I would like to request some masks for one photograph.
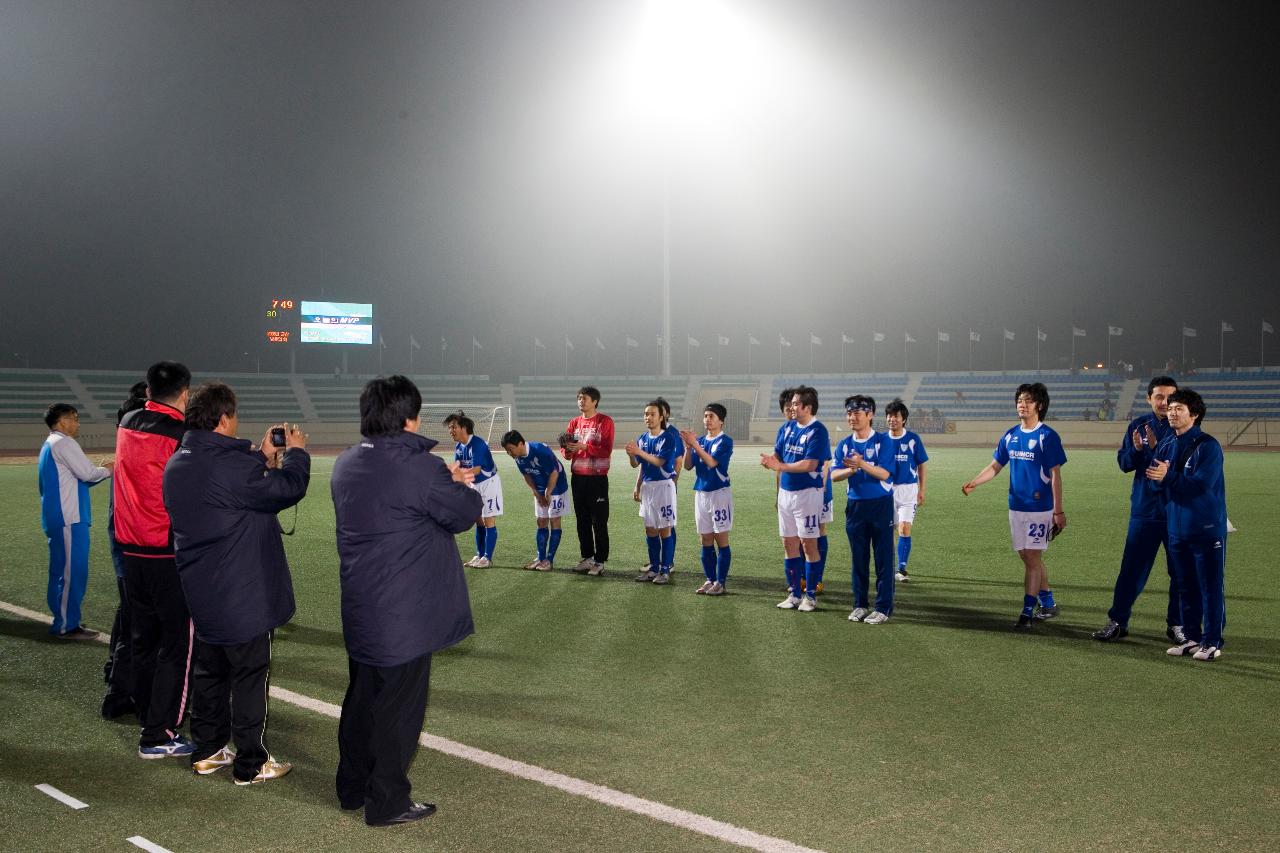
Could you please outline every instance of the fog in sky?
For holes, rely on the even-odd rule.
[[[807,371],[811,333],[817,371],[839,370],[842,342],[849,370],[869,370],[873,332],[879,368],[902,370],[905,332],[910,369],[934,369],[940,329],[942,368],[966,369],[972,328],[975,369],[999,369],[1004,328],[1009,366],[1034,367],[1037,324],[1044,367],[1065,367],[1075,325],[1078,360],[1104,358],[1110,324],[1112,356],[1150,366],[1180,352],[1183,324],[1198,329],[1187,355],[1216,366],[1224,320],[1226,359],[1256,365],[1262,320],[1280,325],[1280,7],[1270,2],[943,0],[560,0],[417,2],[184,2],[180,0],[0,0],[0,365],[137,368],[167,356],[206,370],[288,369],[288,349],[263,343],[263,312],[273,296],[374,303],[386,371],[406,369],[411,334],[417,372],[446,370],[466,373],[475,338],[478,371],[506,379],[531,372],[536,336],[540,373],[563,372],[567,335],[573,373],[621,373],[630,335],[630,372],[653,372],[661,314],[665,213],[669,218],[674,372],[683,373],[691,335],[693,372],[746,370],[748,334],[754,371],[777,370],[779,334],[788,337],[787,370]],[[299,347],[298,369],[329,371],[341,358],[337,348]],[[347,349],[352,371],[377,370],[378,346]]]

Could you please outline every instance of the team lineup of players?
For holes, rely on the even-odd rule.
[[[900,398],[885,406],[887,432],[875,431],[876,400],[858,393],[844,399],[849,434],[832,450],[828,429],[818,418],[817,390],[803,385],[782,391],[778,404],[784,417],[771,452],[760,454],[760,465],[776,473],[778,523],[788,595],[776,607],[805,613],[816,610],[826,564],[828,523],[834,520],[832,483],[847,483],[845,527],[851,551],[852,605],[848,620],[875,626],[893,615],[896,583],[910,581],[908,566],[917,509],[925,503],[928,455],[921,437],[907,428],[909,410]],[[1129,616],[1163,544],[1170,581],[1167,617],[1168,654],[1210,662],[1222,654],[1225,613],[1223,582],[1227,526],[1221,445],[1199,427],[1206,408],[1200,395],[1164,375],[1150,381],[1147,396],[1152,411],[1130,423],[1117,454],[1120,470],[1133,474],[1130,525],[1107,624],[1092,636],[1103,643],[1126,637]],[[667,585],[675,559],[678,479],[682,470],[694,470],[695,519],[705,580],[697,594],[724,595],[732,558],[729,539],[734,513],[729,468],[735,444],[723,429],[727,410],[712,402],[703,411],[703,436],[670,425],[670,406],[659,396],[643,408],[645,431],[623,447],[637,475],[632,497],[639,505],[649,560],[634,580]],[[532,492],[537,523],[536,556],[523,568],[551,571],[561,538],[561,520],[573,504],[582,558],[573,571],[599,576],[608,558],[608,469],[613,443],[613,420],[598,411],[600,391],[587,385],[577,395],[580,412],[559,440],[562,455],[571,462],[572,488],[555,450],[512,429],[500,439]],[[1065,525],[1062,468],[1068,461],[1059,435],[1043,422],[1051,399],[1043,383],[1025,383],[1014,392],[1018,421],[998,440],[991,462],[961,487],[965,496],[1009,467],[1009,520],[1012,543],[1024,566],[1024,602],[1014,627],[1024,630],[1059,613],[1042,555]],[[490,449],[462,411],[444,419],[456,443],[456,463],[479,469],[473,484],[485,500],[476,529],[476,554],[466,566],[489,567],[497,540],[496,518],[502,514],[502,487]],[[875,567],[875,600],[870,591],[871,564]]]

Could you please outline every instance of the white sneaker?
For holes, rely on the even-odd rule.
[[[489,567],[491,565],[491,561],[487,558],[483,557],[478,557],[471,563],[472,567],[481,568]]]
[[[792,610],[797,608],[800,603],[800,599],[794,595],[789,595],[786,599],[776,605],[780,609]]]
[[[848,617],[849,621],[858,622],[864,621],[868,616],[870,612],[867,608],[861,607],[857,607],[852,611]]]
[[[533,570],[538,569],[540,564],[542,561],[536,557],[528,563],[523,566],[524,569],[529,570]]]
[[[539,560],[534,567],[537,571],[546,572],[552,570],[553,566],[552,562],[549,560]]]
[[[1183,656],[1192,655],[1198,652],[1200,648],[1197,642],[1189,640],[1169,648],[1166,653],[1171,656]]]
[[[888,621],[890,617],[887,615],[879,611],[873,611],[864,620],[865,624],[872,625],[882,624]]]
[[[1212,661],[1221,656],[1222,652],[1220,647],[1212,646],[1203,646],[1192,655],[1195,660],[1200,661]]]
[[[725,594],[725,588],[723,584],[716,582],[707,590],[706,594],[710,596],[717,596]]]
[[[603,562],[596,562],[593,560],[590,566],[587,570],[587,574],[594,577],[604,574],[606,564]]]
[[[708,580],[703,583],[695,592],[697,594],[706,594],[712,587],[714,585],[713,582]]]
[[[908,583],[910,579],[908,573],[902,570],[900,570],[895,573],[895,581],[902,583]]]
[[[816,610],[816,603],[813,597],[806,595],[801,598],[801,600],[796,610],[802,612],[811,612]]]
[[[589,571],[595,564],[593,557],[587,557],[582,559],[579,563],[572,568],[572,571],[578,573],[583,573]]]
[[[474,567],[476,563],[480,558],[479,554],[471,558],[463,563],[463,567]]]

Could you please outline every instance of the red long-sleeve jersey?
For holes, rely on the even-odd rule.
[[[576,475],[606,475],[609,469],[613,447],[615,431],[614,422],[611,417],[598,412],[591,418],[579,416],[572,419],[569,423],[566,431],[575,437],[582,446],[576,453],[562,451],[566,459],[571,462],[571,472]]]

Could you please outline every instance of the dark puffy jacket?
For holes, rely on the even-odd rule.
[[[445,463],[429,451],[438,443],[414,433],[402,432],[395,435],[364,439],[341,454],[335,462],[331,482],[336,519],[342,598],[343,629],[348,655],[359,663],[383,667],[398,665],[457,643],[474,632],[468,594],[454,535],[469,529],[481,513],[482,500],[478,492],[453,480]]]
[[[268,469],[262,454],[253,450],[250,442],[203,430],[187,431],[179,448],[166,465],[163,481],[164,502],[172,521],[177,569],[198,638],[213,645],[232,645],[246,642],[289,621],[295,609],[291,579],[276,513],[296,504],[305,496],[309,481],[310,458],[306,451],[295,447],[286,451],[281,469]]]

